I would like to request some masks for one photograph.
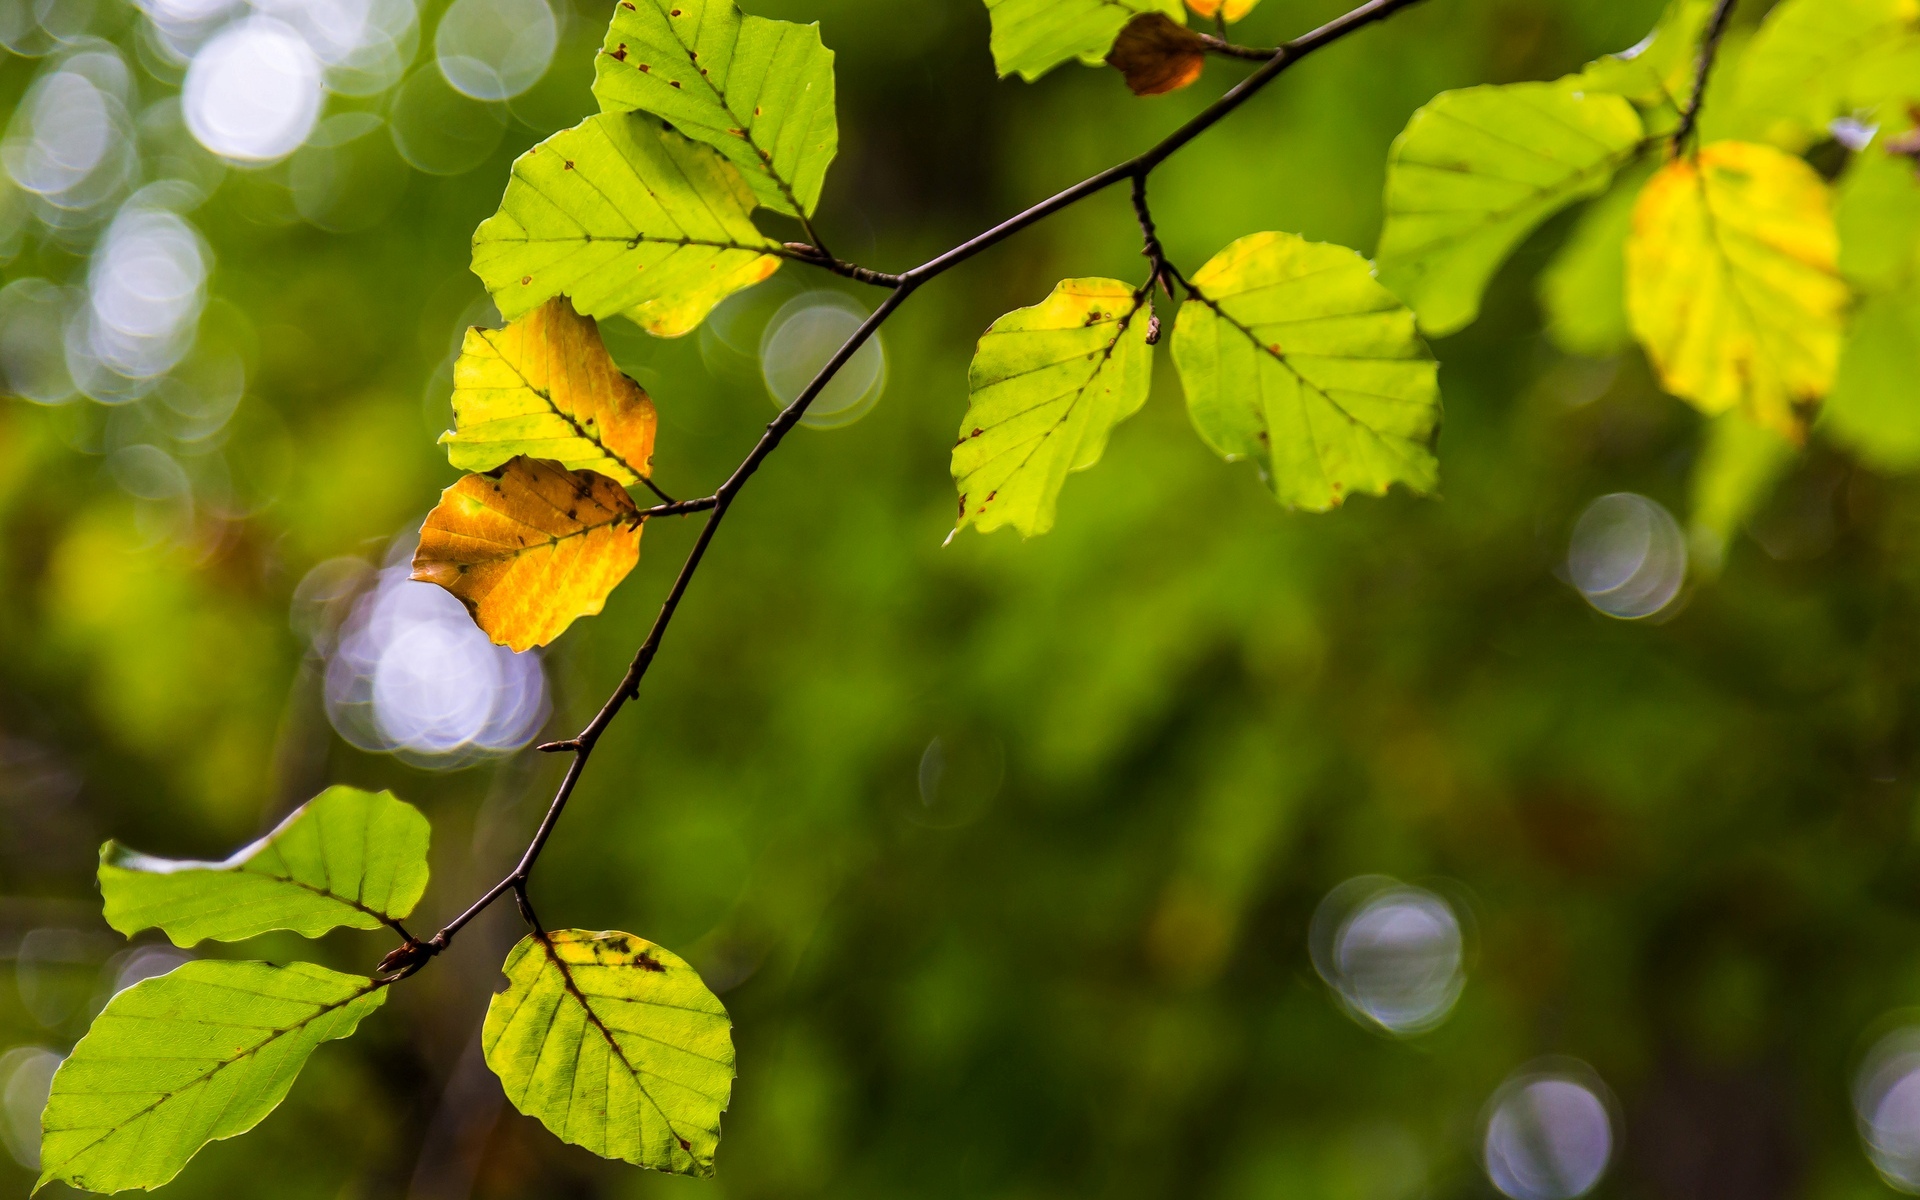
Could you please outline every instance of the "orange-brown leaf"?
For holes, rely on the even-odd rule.
[[[1210,19],[1222,15],[1227,22],[1236,22],[1246,16],[1259,0],[1187,0],[1188,7],[1199,16]]]
[[[600,612],[607,596],[637,562],[642,519],[633,501],[616,481],[590,471],[568,471],[557,462],[518,456],[493,475],[469,475],[445,490],[424,524],[413,566],[414,579],[439,584],[461,600],[490,639],[519,651],[551,642],[578,617]]]
[[[1123,29],[1107,57],[1107,62],[1121,72],[1131,90],[1138,96],[1160,95],[1188,86],[1200,76],[1205,62],[1205,43],[1199,35],[1157,11],[1133,17]]]

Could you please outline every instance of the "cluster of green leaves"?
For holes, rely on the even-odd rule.
[[[160,1186],[173,1178],[205,1143],[246,1133],[283,1100],[311,1053],[323,1042],[348,1037],[384,1000],[397,975],[355,976],[308,964],[200,959],[116,993],[57,1072],[43,1119],[42,1184],[56,1180],[99,1193]],[[483,1036],[486,1058],[515,1104],[572,1143],[641,1165],[695,1174],[709,1174],[733,1075],[730,1026],[724,1007],[680,958],[629,934],[567,930],[526,936],[506,961],[507,988],[490,1005]],[[409,949],[420,946],[401,925],[427,890],[429,826],[421,812],[390,794],[334,786],[297,810],[266,837],[218,863],[159,859],[106,843],[98,874],[108,924],[125,935],[158,928],[181,948],[287,930],[312,939],[337,928],[396,931]]]
[[[1694,480],[1694,542],[1703,567],[1715,567],[1728,537],[1764,499],[1818,415],[1836,439],[1882,465],[1920,462],[1920,427],[1904,402],[1915,345],[1908,320],[1915,303],[1911,268],[1920,239],[1920,199],[1910,145],[1920,84],[1920,11],[1902,0],[1784,0],[1745,45],[1723,49],[1700,118],[1699,147],[1669,145],[1694,86],[1698,40],[1711,8],[1707,0],[1676,0],[1643,44],[1555,82],[1476,87],[1442,94],[1415,114],[1390,151],[1384,225],[1377,252],[1381,280],[1411,304],[1425,333],[1444,336],[1474,321],[1486,283],[1520,241],[1551,216],[1581,201],[1591,201],[1539,283],[1551,337],[1569,353],[1608,356],[1638,340],[1665,388],[1713,419]],[[1836,120],[1858,134],[1836,188],[1801,155],[1831,144]]]

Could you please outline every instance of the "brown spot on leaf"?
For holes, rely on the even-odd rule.
[[[984,430],[979,427],[974,427],[968,436],[971,438],[976,438],[983,435]]]
[[[625,61],[627,53],[626,45],[622,44],[614,51],[609,55],[618,61]]]
[[[571,171],[576,168],[573,160],[563,160],[563,169]]]
[[[532,281],[530,274],[522,277],[521,282],[522,286],[529,285]]]
[[[657,973],[664,973],[667,967],[648,953],[643,952],[634,959],[634,965],[646,971]]]
[[[1135,16],[1122,30],[1105,61],[1122,73],[1130,89],[1138,96],[1159,95],[1186,87],[1199,77],[1205,65],[1205,44],[1196,33],[1158,11]]]
[[[677,80],[669,80],[670,86],[671,86],[677,89],[683,88],[681,82]]]

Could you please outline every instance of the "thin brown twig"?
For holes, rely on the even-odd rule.
[[[1669,146],[1669,159],[1676,158],[1684,151],[1687,141],[1695,134],[1699,115],[1710,75],[1729,19],[1737,0],[1718,0],[1703,36],[1698,56],[1694,83],[1689,101],[1673,134]]]
[[[889,275],[835,259],[816,244],[789,243],[781,250],[785,256],[891,290],[802,391],[767,427],[753,448],[711,497],[663,504],[641,512],[644,517],[707,511],[709,515],[671,586],[646,637],[612,695],[577,737],[540,746],[545,752],[570,753],[573,757],[550,805],[515,867],[430,939],[403,947],[406,962],[398,979],[410,974],[445,948],[465,925],[510,891],[527,923],[542,933],[526,893],[533,869],[571,797],[597,742],[625,704],[635,697],[669,626],[734,498],[805,414],[809,406],[851,358],[919,286],[1044,219],[1125,180],[1131,181],[1155,279],[1171,292],[1170,279],[1192,289],[1161,251],[1145,201],[1146,176],[1174,153],[1243,104],[1280,73],[1314,51],[1413,4],[1419,0],[1369,0],[1343,16],[1264,55],[1264,63],[1199,114],[1145,152],[1069,188],[902,274]]]

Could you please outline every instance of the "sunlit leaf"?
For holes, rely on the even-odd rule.
[[[1003,77],[1017,72],[1030,83],[1062,63],[1076,58],[1090,65],[1100,65],[1128,21],[1140,13],[1159,12],[1179,23],[1185,20],[1181,0],[985,0],[991,19],[991,49],[998,73]]]
[[[1795,445],[1776,431],[1754,423],[1743,413],[1734,410],[1714,418],[1708,423],[1706,438],[1690,479],[1691,505],[1689,535],[1692,560],[1698,568],[1710,574],[1721,569],[1729,542],[1766,501],[1797,455]]]
[[[641,386],[621,373],[606,350],[593,320],[576,314],[566,299],[558,296],[501,329],[469,328],[455,366],[452,402],[457,428],[442,435],[452,466],[469,471],[488,471],[519,455],[555,461],[572,470],[590,470],[631,486],[650,474],[657,420],[653,405]]]
[[[1538,293],[1546,321],[1546,333],[1556,346],[1567,352],[1601,358],[1620,352],[1633,342],[1625,307],[1625,246],[1637,197],[1651,170],[1637,167],[1622,174],[1611,189],[1583,210],[1564,244],[1538,277]]]
[[[1204,68],[1206,48],[1199,35],[1156,11],[1134,17],[1123,29],[1105,61],[1120,71],[1134,95],[1149,96],[1164,94],[1187,86],[1199,78]]]
[[[657,336],[677,336],[694,329],[720,300],[771,275],[781,261],[767,252],[779,247],[751,223],[754,195],[740,175],[718,152],[664,128],[657,119],[635,114],[600,114],[547,139],[516,160],[499,212],[482,223],[474,235],[473,269],[488,287],[502,315],[511,321],[563,293],[579,312],[601,319],[623,314]]]
[[[140,854],[112,841],[102,847],[99,876],[107,923],[125,935],[157,926],[182,948],[206,939],[234,941],[281,929],[315,938],[336,927],[375,929],[407,916],[426,889],[429,823],[417,809],[385,792],[373,793],[335,785],[295,811],[268,835],[221,862],[170,860]]]
[[[386,990],[369,979],[312,966],[204,960],[185,963],[164,976],[141,981],[115,995],[55,1074],[43,1121],[41,1185],[56,1179],[96,1193],[156,1187],[172,1179],[204,1144],[250,1130],[282,1101],[313,1049],[325,1041],[347,1037],[385,999]]]
[[[1197,15],[1209,19],[1222,17],[1229,23],[1236,22],[1244,17],[1255,7],[1259,0],[1187,0],[1188,5]]]
[[[1524,236],[1568,203],[1598,193],[1639,147],[1643,126],[1632,105],[1617,95],[1577,93],[1563,83],[1527,83],[1444,92],[1416,112],[1389,151],[1385,200],[1386,217],[1376,257],[1381,280],[1416,310],[1422,330],[1441,335],[1466,326],[1478,315],[1480,296],[1494,271]]]
[[[522,938],[504,963],[505,987],[490,1003],[482,1033],[483,1054],[517,1109],[538,1119],[560,1138],[599,1155],[676,1173],[710,1177],[734,1075],[734,1057],[727,1011],[690,966],[669,951],[626,933],[565,930]]]
[[[606,41],[596,60],[595,94],[606,112],[646,111],[672,122],[680,131],[719,150],[741,171],[762,205],[793,215],[812,214],[838,144],[833,53],[823,46],[817,24],[804,25],[744,15],[731,0],[624,0],[616,5]]]
[[[1829,390],[1837,361],[1848,291],[1836,273],[1837,239],[1826,185],[1804,161],[1762,144],[1720,141],[1665,166],[1650,180],[1636,206],[1627,251],[1628,312],[1635,334],[1647,350],[1666,388],[1711,416],[1739,407],[1754,420],[1795,439],[1801,434],[1801,409]]]
[[[1097,463],[1113,426],[1140,409],[1150,389],[1152,359],[1145,299],[1125,283],[1108,279],[1077,279],[1060,282],[1045,302],[1004,315],[981,338],[969,372],[970,403],[952,457],[952,472],[959,490],[959,526],[972,524],[983,533],[1009,524],[1028,536],[1046,532],[1053,524],[1058,496],[1068,473]]]
[[[1920,9],[1912,0],[1784,0],[1770,12],[1734,68],[1735,82],[1724,97],[1731,105],[1720,128],[1729,135],[1755,141],[1769,141],[1797,151],[1827,136],[1829,122],[1849,109],[1851,74],[1859,64],[1895,45],[1911,32]]]
[[[1821,431],[1876,467],[1896,471],[1920,470],[1920,287],[1911,286],[1895,292],[1869,296],[1860,306],[1839,363],[1833,388],[1821,412]]]
[[[1657,136],[1673,130],[1689,98],[1696,73],[1699,42],[1713,8],[1713,0],[1671,0],[1654,30],[1642,41],[1627,51],[1603,57],[1564,81],[1581,91],[1614,94],[1628,99],[1641,113],[1649,134]]]
[[[1367,261],[1346,247],[1309,242],[1287,233],[1259,233],[1232,243],[1191,278],[1205,299],[1189,299],[1181,307],[1173,347],[1193,422],[1204,440],[1225,458],[1254,460],[1281,503],[1318,512],[1338,506],[1349,493],[1383,493],[1396,481],[1423,495],[1436,488],[1439,476],[1432,447],[1441,416],[1435,362],[1416,332],[1413,314],[1374,279]]]
[[[492,641],[521,651],[553,641],[578,617],[600,612],[607,596],[638,561],[642,520],[633,501],[615,481],[589,471],[569,471],[552,461],[517,457],[495,474],[469,475],[445,490],[423,526],[413,565],[414,579],[439,584],[461,600]]]

